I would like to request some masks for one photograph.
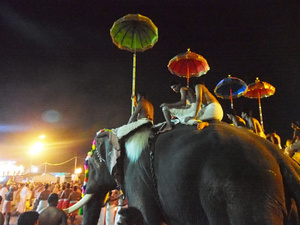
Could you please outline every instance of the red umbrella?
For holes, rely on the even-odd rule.
[[[259,105],[259,109],[261,124],[261,125],[264,130],[263,123],[262,111],[261,104],[261,100],[259,99],[268,97],[275,94],[275,87],[270,84],[266,82],[260,81],[258,77],[257,77],[254,83],[249,84],[248,87],[247,92],[243,95],[248,98],[253,98],[258,99]]]
[[[192,77],[198,77],[207,73],[208,70],[210,69],[208,64],[205,58],[197,53],[191,52],[189,48],[186,52],[178,55],[174,57],[170,60],[168,64],[168,68],[171,73],[176,75],[180,77],[186,77],[187,79],[187,86],[189,86],[189,78]]]

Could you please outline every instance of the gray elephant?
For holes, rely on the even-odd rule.
[[[116,167],[112,156],[116,150],[109,135],[97,135],[96,140],[96,149],[88,162],[89,166],[89,177],[86,188],[86,195],[77,208],[84,204],[83,225],[96,225],[106,193],[117,187],[120,182],[128,201],[129,205],[137,208],[142,212],[146,225],[158,225],[162,224],[183,225],[207,224],[212,225],[268,225],[299,224],[299,218],[290,219],[292,206],[296,206],[296,211],[300,209],[300,167],[286,156],[272,143],[243,128],[237,128],[222,122],[211,122],[209,126],[200,131],[194,126],[178,125],[172,130],[157,136],[148,128],[142,129],[132,134],[129,134],[120,140],[121,149],[126,148],[126,151],[121,151],[120,161]],[[113,175],[116,170],[122,179],[118,183]]]

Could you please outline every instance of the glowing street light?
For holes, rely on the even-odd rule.
[[[75,170],[75,174],[78,174],[82,173],[82,168],[76,168]]]
[[[42,151],[44,148],[44,144],[41,142],[38,142],[34,143],[30,150],[30,154],[33,155],[35,155]]]

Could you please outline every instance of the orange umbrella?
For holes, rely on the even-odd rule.
[[[259,105],[259,109],[261,125],[264,130],[263,123],[262,111],[261,104],[261,100],[259,99],[268,97],[275,94],[275,87],[270,84],[266,82],[260,81],[258,77],[257,77],[254,83],[249,84],[248,87],[247,92],[243,95],[248,98],[253,98],[258,99]]]
[[[168,68],[171,73],[176,75],[180,77],[186,77],[187,79],[187,86],[189,86],[189,78],[192,77],[199,77],[202,75],[206,74],[210,68],[205,58],[202,56],[196,53],[192,52],[188,48],[187,52],[178,55],[174,57],[170,60],[168,64]]]

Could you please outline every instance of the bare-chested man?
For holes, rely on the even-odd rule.
[[[138,120],[141,119],[147,119],[151,121],[153,121],[154,113],[154,108],[152,104],[145,98],[145,94],[143,93],[137,93],[136,99],[135,102],[135,109],[133,113],[128,122],[128,124]],[[133,98],[135,99],[135,95]]]
[[[72,191],[72,189],[70,187],[70,183],[67,183],[66,186],[66,188],[62,193],[60,197],[61,198],[63,199],[62,208],[63,209],[65,209],[69,207],[69,200],[68,198],[70,194]]]
[[[166,121],[166,125],[157,133],[162,133],[172,129],[172,125],[171,118],[174,117],[178,118],[181,123],[184,123],[184,120],[186,116],[188,116],[191,110],[191,103],[195,103],[196,99],[194,91],[191,88],[187,87],[182,87],[180,82],[175,82],[171,84],[171,89],[176,93],[180,93],[181,96],[179,101],[174,103],[163,103],[159,106],[162,108],[162,111]]]
[[[59,209],[56,207],[58,203],[58,195],[54,193],[51,193],[48,198],[48,202],[49,206],[42,211],[39,216],[39,225],[67,225],[67,216],[65,212],[63,210]]]
[[[292,143],[294,143],[300,140],[300,133],[299,122],[296,121],[291,123],[291,128],[294,130],[293,135]]]
[[[81,198],[81,192],[78,192],[77,189],[78,189],[77,186],[74,186],[72,191],[68,198],[70,203],[69,207],[70,207],[78,202]],[[78,215],[78,210],[75,211],[69,214],[69,217],[72,224],[73,224],[74,220],[75,222],[76,215]]]
[[[198,128],[199,130],[203,128],[209,124],[205,121],[213,120],[217,120],[221,121],[223,117],[223,110],[220,104],[216,98],[210,92],[205,86],[204,84],[200,83],[195,85],[195,89],[196,99],[194,113],[192,116],[186,118],[185,121],[187,123],[191,121],[198,122]]]
[[[256,118],[252,117],[252,111],[249,109],[243,109],[243,111],[241,113],[242,118],[247,122],[247,127],[255,133],[264,138],[266,138],[266,134],[265,136],[264,131],[262,128],[260,123]]]
[[[282,149],[281,143],[281,139],[279,135],[277,134],[275,130],[272,130],[268,135],[267,133],[266,138],[270,140],[270,141],[281,149]]]
[[[40,211],[47,207],[48,203],[47,200],[51,192],[48,190],[49,184],[45,184],[44,186],[44,190],[40,193],[38,200],[39,198],[39,203],[36,211],[40,213]]]
[[[246,127],[246,122],[241,117],[237,115],[235,110],[233,109],[232,108],[229,112],[228,114],[227,112],[227,117],[231,120],[234,126],[239,127]]]

